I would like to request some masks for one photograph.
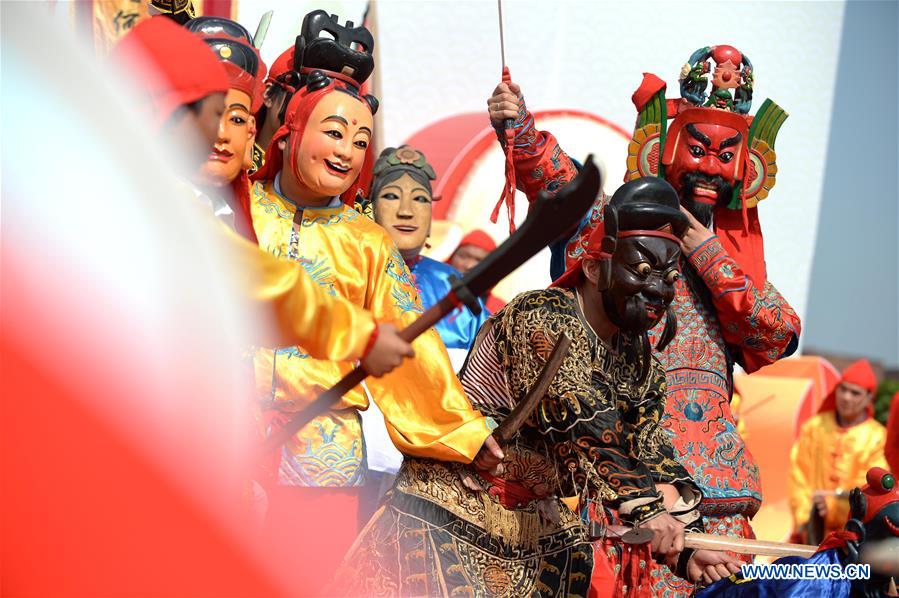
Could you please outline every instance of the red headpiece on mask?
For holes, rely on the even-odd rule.
[[[714,209],[714,227],[722,245],[756,287],[762,288],[767,280],[762,233],[756,205],[769,194],[775,183],[777,170],[774,144],[779,129],[788,116],[786,111],[767,99],[754,117],[718,108],[698,108],[682,99],[665,99],[666,82],[653,74],[644,73],[643,81],[631,98],[640,115],[629,149],[627,181],[638,177],[659,175],[659,166],[665,165],[665,177],[671,180],[674,162],[688,124],[722,125],[740,131],[743,137],[734,172],[735,195],[727,205],[716,205]],[[739,56],[748,68],[746,56],[730,46],[721,45],[713,48],[717,58],[733,61]],[[669,128],[667,120],[674,117]]]
[[[302,88],[293,95],[287,107],[284,122],[274,135],[266,152],[266,160],[263,166],[251,176],[251,180],[256,181],[273,180],[282,167],[285,153],[279,148],[279,142],[285,139],[290,145],[289,155],[294,157],[298,154],[304,132],[310,116],[316,106],[323,98],[331,93],[345,93],[338,88],[349,89],[343,82],[328,78],[327,84],[322,87],[312,89],[308,86]],[[340,196],[343,202],[352,206],[360,189],[360,183],[358,179]],[[301,178],[295,158],[289,165],[297,179]],[[362,96],[357,99],[371,109],[370,105]]]

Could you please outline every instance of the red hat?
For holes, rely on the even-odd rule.
[[[876,376],[868,360],[863,358],[851,364],[844,369],[841,376],[841,382],[845,382],[859,386],[873,393],[876,389],[877,385],[877,381]],[[836,388],[825,399],[817,412],[822,413],[828,411],[834,411],[836,408],[835,396]],[[869,405],[869,415],[873,413],[873,407]]]
[[[470,232],[463,237],[456,249],[456,251],[461,247],[465,245],[472,245],[480,248],[488,252],[495,250],[497,246],[496,243],[490,235],[482,230],[477,229]]]
[[[154,17],[140,22],[111,51],[111,59],[129,71],[139,70],[139,76],[133,78],[147,98],[147,110],[151,112],[154,126],[160,126],[181,106],[200,100],[214,93],[228,91],[229,84],[225,69],[207,45],[196,36],[166,17]]]
[[[877,385],[877,381],[876,376],[868,360],[863,358],[849,365],[842,373],[842,381],[860,386],[873,393],[876,389]]]
[[[453,258],[461,247],[471,245],[483,249],[484,251],[491,252],[497,248],[496,243],[489,234],[482,230],[476,229],[465,235],[444,263],[451,264]]]
[[[277,78],[293,69],[294,57],[294,47],[292,46],[281,53],[272,65],[267,76],[264,81],[266,85],[275,84],[286,88],[293,93],[295,89],[277,80]]]

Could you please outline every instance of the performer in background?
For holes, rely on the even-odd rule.
[[[693,83],[687,104],[665,100],[665,82],[648,73],[633,98],[639,114],[629,159],[626,181],[645,176],[663,176],[677,191],[691,224],[681,243],[684,266],[672,306],[679,323],[677,334],[665,350],[655,353],[667,372],[668,396],[663,424],[673,442],[677,456],[704,493],[701,508],[709,533],[754,537],[749,521],[762,503],[758,466],[737,432],[729,401],[732,395],[734,362],[750,373],[796,351],[800,327],[799,317],[767,278],[756,202],[766,196],[774,182],[774,138],[787,113],[768,100],[754,118],[769,125],[753,129],[752,140],[745,112],[695,105],[706,100]],[[553,192],[575,176],[576,166],[549,132],[539,130],[517,83],[501,83],[487,102],[490,117],[504,144],[503,121],[512,118],[515,130],[513,153],[517,185],[532,200],[541,189]],[[563,261],[569,265],[579,258],[607,200],[602,196],[570,242],[554,245],[553,278],[560,276]],[[656,591],[691,592],[691,587],[662,571],[656,571]],[[725,56],[732,66],[737,51],[717,53],[706,47],[690,58],[696,64],[714,55]],[[751,67],[741,54],[742,85],[751,87]],[[743,93],[732,106],[748,110]],[[678,114],[668,127],[667,115]]]
[[[481,230],[474,230],[464,236],[455,250],[447,260],[447,263],[463,273],[468,271],[479,263],[492,251],[496,248],[496,243],[489,234]]]
[[[500,473],[428,459],[405,459],[394,489],[345,558],[331,589],[345,595],[586,596],[595,569],[589,529],[605,507],[615,507],[624,521],[655,531],[651,550],[691,580],[707,572],[714,580],[738,570],[735,560],[725,554],[683,550],[684,528],[701,530],[700,493],[685,469],[675,459],[670,441],[659,425],[665,399],[665,374],[652,355],[645,331],[662,319],[674,295],[679,271],[679,237],[688,225],[670,185],[656,178],[626,183],[611,200],[612,225],[595,227],[584,252],[553,288],[522,293],[484,325],[461,376],[466,393],[481,411],[503,419],[534,384],[551,350],[564,332],[573,342],[550,388],[507,451]],[[651,560],[648,549],[620,572],[619,587],[638,588]],[[583,519],[560,500],[561,496],[578,496]],[[602,554],[605,584],[615,586],[615,574]],[[673,318],[665,325],[673,332]]]
[[[432,202],[440,199],[432,197],[431,182],[437,176],[423,154],[407,145],[396,148],[386,148],[375,163],[370,194],[375,221],[385,229],[396,244],[406,264],[409,268],[425,310],[446,295],[451,289],[450,277],[461,278],[462,273],[452,266],[421,255],[431,230]],[[462,357],[456,362],[459,368],[473,343],[478,330],[488,316],[483,301],[478,301],[482,312],[477,316],[466,307],[460,306],[435,327],[452,357],[456,349]]]
[[[424,309],[429,308],[451,291],[451,277],[461,278],[462,274],[451,266],[421,255],[430,234],[433,196],[430,182],[436,178],[434,170],[420,151],[405,145],[398,148],[386,148],[374,164],[370,195],[372,206],[362,205],[363,213],[373,212],[374,220],[383,227],[394,241],[410,272]],[[391,443],[384,427],[384,421],[376,406],[363,413],[363,424],[368,460],[368,475],[360,520],[367,521],[374,512],[381,497],[389,488],[402,462],[402,456]],[[454,371],[461,369],[481,325],[488,317],[483,301],[479,301],[480,313],[476,315],[467,306],[461,305],[440,321],[435,327],[448,352]]]
[[[257,130],[255,115],[262,106],[262,81],[266,73],[266,68],[252,42],[251,36],[239,23],[219,17],[199,17],[186,23],[185,27],[203,39],[221,61],[228,75],[229,87],[225,99],[225,110],[220,120],[215,141],[201,170],[198,182],[212,204],[213,212],[250,241],[256,242],[249,215],[249,181],[247,169],[251,166],[252,152]]]
[[[357,180],[371,139],[373,114],[378,101],[346,82],[315,71],[308,76],[306,86],[294,94],[288,106],[285,121],[268,148],[265,165],[255,174],[251,195],[253,223],[261,248],[301,264],[325,291],[371,311],[378,320],[404,327],[424,311],[402,256],[385,230],[343,202],[355,199]],[[292,541],[296,559],[307,571],[324,572],[336,564],[358,530],[357,512],[360,490],[365,480],[365,455],[359,411],[368,408],[368,397],[358,387],[345,395],[333,409],[301,429],[278,455],[276,487],[270,489],[271,505],[268,528],[282,543]],[[394,372],[366,385],[383,413],[391,439],[403,454],[468,463],[478,455],[481,465],[493,466],[503,454],[490,436],[491,423],[468,403],[437,332],[431,329],[412,343],[417,355]],[[259,396],[269,396],[271,408],[285,418],[350,371],[354,363],[313,360],[301,346],[288,349],[258,351],[255,360]]]
[[[478,229],[470,232],[463,237],[451,256],[447,259],[447,263],[464,274],[479,263],[492,251],[496,248],[496,243],[488,233]],[[504,301],[489,291],[482,299],[491,314],[499,311],[505,305]]]
[[[887,467],[884,452],[887,429],[873,418],[873,397],[878,382],[868,360],[860,359],[846,368],[837,387],[823,402],[818,413],[803,424],[798,439],[791,452],[790,500],[795,532],[802,542],[817,544],[829,533],[843,528],[849,514],[849,505],[846,496],[835,496],[834,492],[845,492],[864,483],[866,474],[871,467]]]

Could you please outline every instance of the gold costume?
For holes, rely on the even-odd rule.
[[[275,191],[272,181],[254,183],[251,192],[251,210],[254,227],[261,247],[276,256],[299,262],[310,276],[327,293],[370,311],[377,321],[405,328],[423,311],[408,270],[394,243],[381,227],[344,204],[298,210],[293,203]],[[433,328],[412,343],[417,355],[386,376],[365,383],[383,413],[392,442],[405,454],[448,461],[470,462],[490,432],[487,419],[471,407],[453,371],[445,348]],[[342,487],[362,485],[364,478],[364,447],[358,410],[368,409],[368,399],[360,386],[347,393],[329,413],[312,421],[283,447],[278,475],[281,485]],[[287,413],[296,411],[351,370],[354,363],[315,360],[303,346],[275,351],[264,349],[257,351],[255,362],[258,395],[270,398],[275,409]]]
[[[223,226],[240,276],[236,279],[244,297],[252,301],[252,307],[273,316],[275,325],[271,333],[254,336],[254,341],[259,345],[280,347],[301,344],[310,355],[329,360],[352,360],[361,358],[375,327],[374,319],[370,313],[341,298],[328,294],[296,263],[274,257]]]
[[[847,490],[864,485],[867,471],[872,467],[886,467],[884,452],[886,429],[872,417],[850,428],[843,428],[838,425],[835,412],[826,411],[811,418],[802,425],[798,441],[794,445],[791,452],[790,504],[796,528],[808,523],[812,506],[812,495],[817,490]],[[825,533],[843,528],[849,518],[849,507],[847,499],[830,496],[827,500],[827,514],[824,521]]]

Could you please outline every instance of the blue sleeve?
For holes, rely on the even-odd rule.
[[[592,210],[588,210],[580,222],[576,231],[571,237],[565,238],[561,238],[549,245],[551,253],[550,264],[550,274],[553,281],[560,277],[566,270],[566,248],[571,241],[579,236],[584,228],[590,221],[590,217]]]
[[[590,212],[589,209],[579,224],[576,233],[568,238],[561,238],[549,245],[551,253],[550,264],[550,276],[553,281],[560,277],[566,270],[565,261],[565,253],[567,245],[570,241],[578,236],[589,221],[589,216]],[[579,173],[582,168],[582,164],[578,161],[570,158],[575,167]]]

